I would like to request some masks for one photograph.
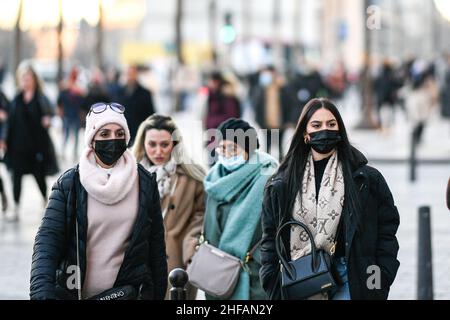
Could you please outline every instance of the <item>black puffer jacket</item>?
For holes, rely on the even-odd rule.
[[[75,221],[75,207],[76,207],[79,230],[79,247],[81,278],[81,283],[84,282],[86,271],[87,208],[87,193],[79,181],[78,166],[65,172],[54,185],[45,214],[35,240],[31,271],[30,292],[31,299],[60,299],[77,298],[77,289],[67,290],[67,283],[73,282],[74,277],[69,267],[77,265]],[[158,191],[155,177],[139,165],[138,169],[139,183],[139,209],[130,244],[125,253],[124,259],[115,282],[114,287],[131,284],[138,290],[140,299],[163,299],[167,288],[167,265],[164,230]]]
[[[381,173],[375,169],[367,165],[367,159],[358,151],[354,149],[355,158],[352,164],[354,182],[357,188],[360,202],[362,207],[362,212],[353,213],[345,203],[343,210],[344,226],[345,256],[347,260],[347,267],[351,299],[387,299],[390,287],[394,280],[400,264],[397,258],[399,247],[396,235],[399,224],[399,215],[394,203],[392,195]],[[285,213],[292,212],[290,208],[292,201],[287,198],[286,185],[281,172],[269,181],[264,196],[262,219],[263,236],[261,246],[261,263],[260,276],[263,288],[271,299],[281,299],[278,257],[275,248],[275,238],[277,227],[292,216]],[[367,268],[372,265],[379,266],[381,273],[381,289],[369,289],[366,282],[374,273]],[[358,232],[355,219],[356,213],[361,217],[363,233]],[[289,235],[284,235],[283,240],[286,252],[290,252]]]

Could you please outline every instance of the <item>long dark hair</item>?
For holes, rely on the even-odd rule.
[[[361,231],[360,206],[356,189],[352,175],[353,170],[352,165],[354,161],[354,155],[352,151],[352,147],[349,141],[344,123],[340,114],[336,106],[330,100],[323,98],[317,98],[311,100],[304,106],[294,134],[287,154],[281,163],[278,172],[282,174],[283,178],[286,182],[286,191],[289,199],[288,210],[283,215],[289,215],[292,210],[293,204],[301,187],[304,172],[310,151],[310,145],[305,143],[304,136],[308,122],[316,111],[322,108],[329,110],[334,116],[338,124],[341,141],[337,144],[338,158],[342,165],[345,187],[345,201],[349,209],[354,213],[357,220],[358,230]]]

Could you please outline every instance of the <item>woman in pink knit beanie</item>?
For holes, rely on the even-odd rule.
[[[80,159],[79,165],[65,172],[54,185],[47,208],[35,241],[31,273],[30,292],[31,299],[163,299],[167,286],[167,265],[163,223],[160,206],[158,189],[154,175],[149,174],[147,170],[137,163],[135,157],[127,148],[130,138],[130,134],[124,114],[125,107],[116,103],[95,103],[91,108],[86,118],[85,147]]]

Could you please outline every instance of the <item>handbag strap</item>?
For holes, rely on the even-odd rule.
[[[340,220],[338,224],[338,226],[336,230],[335,238],[333,242],[333,244],[330,250],[330,255],[333,256],[334,256],[336,250],[337,244],[337,240],[339,236],[339,233],[341,229],[341,226],[343,222],[342,218],[343,219],[342,215],[341,215]]]
[[[246,264],[251,261],[253,260],[253,254],[257,249],[261,243],[262,241],[262,239],[260,239],[247,253],[244,262],[244,264]]]
[[[281,231],[287,227],[291,225],[296,225],[302,227],[308,234],[311,245],[312,261],[311,259],[312,266],[312,270],[316,272],[320,265],[318,260],[319,256],[318,256],[316,247],[313,235],[307,226],[301,222],[292,220],[283,224],[277,231],[275,239],[275,245],[277,254],[282,264],[284,269],[286,269],[289,274],[291,278],[295,278],[294,271],[288,263],[285,257],[282,255],[280,245],[281,247]]]

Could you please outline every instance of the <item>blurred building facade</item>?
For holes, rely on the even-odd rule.
[[[450,40],[446,35],[450,30],[450,25],[437,11],[433,0],[237,0],[101,0],[89,2],[95,12],[100,2],[103,7],[102,29],[104,34],[102,52],[107,63],[120,65],[132,62],[150,63],[156,59],[172,59],[175,51],[175,21],[177,4],[182,3],[182,25],[183,52],[188,63],[201,66],[210,59],[213,47],[218,53],[222,63],[233,63],[235,68],[244,72],[253,71],[263,64],[272,63],[283,69],[295,67],[301,55],[311,62],[325,67],[341,60],[352,70],[357,70],[361,67],[364,51],[365,28],[370,15],[367,11],[367,4],[375,6],[380,14],[380,27],[370,31],[374,57],[388,57],[402,60],[412,54],[427,58],[443,52],[450,46]],[[96,62],[90,59],[96,46],[96,23],[91,15],[76,25],[65,22],[63,45],[66,59],[77,60],[84,64]],[[50,43],[56,40],[56,26],[45,26],[39,29],[26,30],[27,36],[22,38],[35,42],[34,50],[24,50],[23,58],[33,57],[51,59],[52,53],[56,59],[56,46]],[[0,53],[5,61],[13,60],[11,52],[12,30],[0,29]],[[229,23],[235,33],[235,38],[224,42],[223,31],[225,23]],[[5,24],[0,24],[0,28],[5,28]]]

